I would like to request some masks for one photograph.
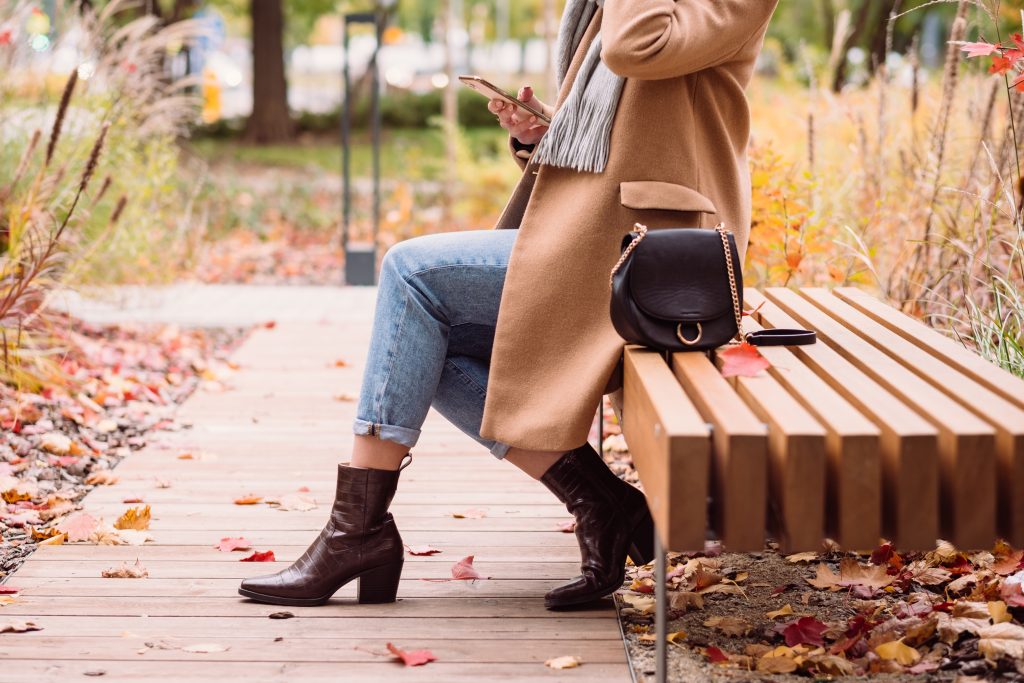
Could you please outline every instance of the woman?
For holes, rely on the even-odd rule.
[[[614,476],[586,440],[601,395],[617,388],[622,342],[610,323],[608,276],[619,255],[621,237],[639,220],[652,228],[725,224],[734,231],[738,250],[745,253],[750,225],[750,183],[746,160],[750,118],[745,94],[776,0],[568,0],[559,31],[558,56],[559,96],[552,110],[524,87],[519,98],[554,115],[549,129],[518,109],[493,100],[489,106],[510,134],[510,149],[524,172],[494,230],[431,235],[396,244],[383,259],[374,328],[358,409],[351,465],[339,465],[336,500],[327,527],[296,563],[280,573],[244,580],[239,593],[262,602],[289,605],[324,604],[341,585],[359,577],[359,602],[393,602],[403,563],[403,544],[388,507],[430,405],[484,446],[545,484],[574,514],[582,558],[581,576],[545,595],[551,609],[571,608],[609,595],[622,584],[626,555],[639,564],[651,560],[652,523],[643,495]]]

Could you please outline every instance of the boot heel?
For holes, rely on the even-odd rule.
[[[633,529],[631,533],[631,544],[628,550],[628,554],[634,565],[646,565],[654,560],[654,527],[653,520],[649,512],[645,510],[644,514],[639,522]]]
[[[396,561],[369,571],[358,578],[358,603],[365,604],[391,603],[395,601],[404,562],[404,558],[400,558]]]

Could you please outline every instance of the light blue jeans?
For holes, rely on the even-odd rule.
[[[413,448],[431,405],[465,433],[486,447],[495,457],[504,458],[510,446],[480,437],[492,346],[507,265],[518,229],[498,229],[437,234],[408,239],[390,248],[382,262],[372,336],[354,426],[355,435],[371,435]]]

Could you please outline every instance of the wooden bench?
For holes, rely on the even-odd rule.
[[[760,551],[770,535],[786,553],[819,549],[826,536],[847,550],[870,550],[885,536],[903,550],[928,550],[941,537],[964,549],[990,548],[998,537],[1024,546],[1024,382],[950,339],[855,288],[745,291],[745,304],[759,312],[743,321],[747,331],[768,327],[806,327],[817,331],[817,345],[760,348],[772,367],[755,377],[723,378],[716,354],[688,353],[665,355],[633,345],[625,349],[623,389],[612,399],[656,524],[656,622],[658,681],[665,681],[665,550],[701,551],[710,531],[730,551]]]

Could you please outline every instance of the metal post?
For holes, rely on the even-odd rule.
[[[655,551],[655,624],[656,646],[656,666],[655,679],[656,683],[666,683],[667,679],[667,597],[666,574],[666,554],[661,542],[657,529],[655,529],[654,537]]]
[[[349,58],[349,23],[347,15],[343,20],[343,104],[341,126],[342,158],[343,188],[342,229],[341,246],[343,251],[347,251],[351,214],[350,146],[351,112],[351,92]]]

